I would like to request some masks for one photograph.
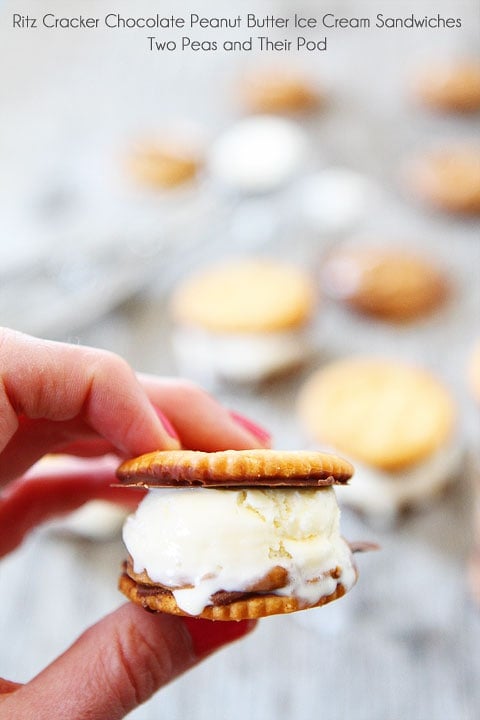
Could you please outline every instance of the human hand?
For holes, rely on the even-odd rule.
[[[122,502],[132,500],[132,490],[111,488],[116,457],[131,457],[156,449],[190,448],[208,451],[268,446],[268,434],[241,416],[231,413],[191,383],[135,374],[125,362],[113,354],[94,349],[39,340],[8,330],[0,330],[0,485],[5,488],[0,497],[0,556],[15,548],[31,528],[50,516],[74,509],[93,497]],[[218,648],[251,631],[254,622],[221,623],[147,613],[132,604],[124,605],[86,631],[67,651],[26,685],[0,680],[0,717],[42,720],[67,717],[71,720],[122,718],[156,690]],[[32,464],[46,453],[58,452],[90,458],[86,466],[72,464],[72,472],[24,474]]]

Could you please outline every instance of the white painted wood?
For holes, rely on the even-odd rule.
[[[480,617],[466,593],[464,565],[471,541],[471,481],[479,478],[472,459],[454,488],[428,510],[406,517],[395,529],[372,529],[345,510],[343,520],[347,537],[378,540],[382,552],[359,557],[360,580],[350,596],[331,606],[294,617],[265,619],[251,637],[218,655],[167,688],[130,716],[136,720],[184,719],[273,720],[475,720],[480,716]],[[172,58],[168,64],[139,50],[140,36],[58,34],[47,43],[43,34],[13,35],[4,19],[16,4],[7,0],[0,10],[0,183],[4,200],[25,201],[25,256],[44,252],[55,229],[79,225],[85,257],[94,257],[91,247],[101,228],[129,226],[133,245],[141,215],[150,234],[159,215],[149,202],[125,222],[125,205],[103,195],[110,179],[98,173],[89,187],[91,168],[106,164],[113,176],[120,150],[137,130],[161,125],[166,114],[185,114],[208,124],[213,134],[234,117],[233,81],[242,64],[239,57]],[[308,64],[313,73],[330,86],[331,101],[324,111],[304,122],[314,148],[312,166],[347,165],[381,183],[385,198],[360,229],[388,241],[406,240],[447,266],[456,288],[451,304],[438,315],[415,326],[396,329],[353,316],[325,301],[314,330],[318,354],[308,370],[327,358],[354,352],[378,352],[423,362],[450,383],[460,407],[461,440],[473,458],[478,435],[478,416],[467,388],[465,366],[472,340],[477,334],[480,303],[478,225],[427,212],[400,190],[399,169],[404,157],[440,137],[468,137],[478,130],[478,119],[435,117],[412,104],[406,91],[408,76],[421,58],[473,50],[478,39],[478,14],[474,0],[407,3],[383,0],[383,10],[450,13],[466,19],[462,31],[387,34],[346,31],[332,35],[331,51]],[[119,541],[103,544],[62,540],[42,529],[0,564],[0,675],[25,682],[92,623],[122,602],[115,584],[123,552]],[[45,334],[110,348],[124,355],[140,370],[163,373],[176,372],[169,351],[165,296],[178,275],[201,260],[245,247],[249,238],[231,232],[229,206],[220,202],[220,217],[209,209],[185,253],[182,232],[145,261],[156,277],[138,298],[100,318],[90,301],[81,317],[74,313],[45,324]],[[295,396],[303,374],[251,390],[220,387],[215,390],[225,402],[272,428],[277,447],[302,447],[306,442],[295,416]],[[287,194],[271,200],[274,212],[282,218],[281,232],[261,240],[262,248],[315,266],[331,238],[313,238],[294,218]],[[64,189],[66,203],[54,229],[38,208]],[[278,13],[297,9],[319,13],[318,2],[249,3]],[[335,2],[336,13],[358,13],[359,2]],[[30,330],[28,312],[19,317],[11,313],[17,327]],[[80,3],[37,2],[36,6],[71,8]],[[199,1],[197,7],[226,9],[224,3]],[[361,3],[363,13],[382,5],[371,1]],[[41,214],[44,233],[31,235],[32,227],[38,228]],[[2,257],[7,257],[5,235],[0,239]],[[29,292],[20,274],[19,293]],[[9,228],[17,227],[13,208]],[[11,248],[8,262],[19,261]],[[27,296],[33,308],[39,296]],[[192,220],[185,212],[182,228]]]

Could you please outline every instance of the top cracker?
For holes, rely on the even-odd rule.
[[[117,476],[123,485],[148,488],[153,487],[173,487],[240,488],[245,487],[272,488],[277,487],[314,488],[347,483],[354,471],[353,466],[348,462],[334,455],[313,451],[287,451],[256,449],[252,450],[229,450],[209,453],[205,452],[185,450],[173,451],[156,451],[124,462],[117,470]]]

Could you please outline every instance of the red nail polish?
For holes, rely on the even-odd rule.
[[[230,415],[234,421],[249,432],[255,437],[266,447],[270,446],[271,438],[271,434],[266,430],[244,416],[234,411],[230,411]]]
[[[256,620],[230,621],[216,621],[186,617],[181,617],[191,637],[193,649],[197,657],[200,658],[209,654],[223,646],[240,638],[252,631],[256,624]]]
[[[175,440],[179,440],[179,437],[174,427],[166,415],[157,407],[153,405],[155,411],[159,419],[168,435]]]

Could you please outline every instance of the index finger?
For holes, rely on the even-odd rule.
[[[14,331],[2,329],[0,333],[0,452],[3,451],[19,427],[19,416],[63,422],[79,418],[108,441],[123,454],[135,456],[155,449],[177,449],[180,443],[167,432],[130,366],[118,356],[107,351],[37,339]]]

